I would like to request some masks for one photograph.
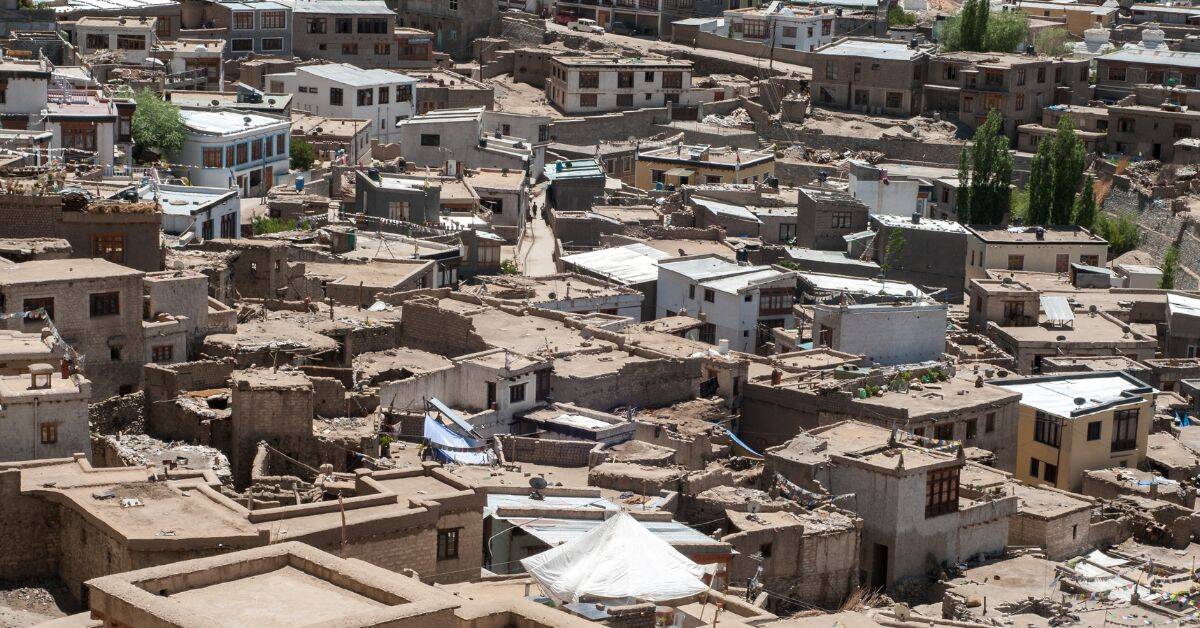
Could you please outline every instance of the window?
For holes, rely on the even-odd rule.
[[[231,43],[232,50],[236,52],[246,52],[253,51],[253,39],[242,38],[240,39],[233,39]]]
[[[95,235],[92,240],[93,257],[103,258],[114,263],[123,264],[125,260],[125,235],[121,234]]]
[[[633,94],[616,94],[616,105],[620,107],[633,107]]]
[[[342,53],[344,55],[358,55],[358,43],[343,43],[341,47]]]
[[[58,441],[58,423],[40,423],[40,441],[42,445],[56,444]]]
[[[1046,82],[1046,68],[1043,66],[1037,69],[1037,83],[1041,84]]]
[[[653,82],[655,79],[655,72],[649,71],[644,72],[644,82]]]
[[[278,51],[283,49],[283,38],[263,38],[261,41],[261,49],[264,51]]]
[[[854,106],[863,107],[869,106],[870,102],[870,93],[866,90],[854,90]]]
[[[1099,266],[1098,259],[1099,261],[1098,255],[1080,255],[1080,263],[1084,265],[1095,266]]]
[[[766,20],[749,19],[744,21],[743,28],[745,38],[766,39],[768,30]]]
[[[986,414],[985,421],[985,433],[990,433],[994,432],[995,428],[995,412],[991,412]]]
[[[408,102],[412,100],[412,85],[398,85],[396,88],[396,102]]]
[[[38,299],[25,299],[25,303],[21,310],[26,312],[30,312],[38,310],[46,310],[46,315],[52,322],[54,318],[54,297],[45,297]]]
[[[943,469],[929,472],[927,476],[926,508],[925,513],[926,519],[958,511],[959,468],[955,468]]]
[[[1087,441],[1091,441],[1100,440],[1102,428],[1102,421],[1093,421],[1088,423],[1087,430]]]
[[[360,34],[386,34],[388,31],[388,20],[385,18],[359,18],[358,22],[357,31]]]
[[[978,437],[977,420],[975,419],[971,419],[966,422],[966,426],[965,439],[969,441],[974,439]]]
[[[579,72],[579,88],[599,88],[599,72]]]
[[[546,142],[550,140],[549,127],[548,125],[539,125],[538,130],[538,142]]]
[[[440,134],[421,134],[420,139],[420,146],[440,146]]]
[[[222,149],[218,147],[216,148],[204,148],[202,152],[203,164],[205,168],[219,168],[223,166],[222,157]]]
[[[836,62],[831,60],[827,60],[825,67],[825,75],[827,79],[832,80],[837,80],[838,76],[838,70]]]
[[[1024,111],[1025,101],[1024,94],[1016,94],[1014,98],[1014,107],[1016,111]]]
[[[1018,86],[1022,86],[1026,84],[1026,70],[1023,68],[1018,68],[1016,72],[1017,80],[1016,78],[1016,83]]]
[[[1136,127],[1135,120],[1131,118],[1120,118],[1118,121],[1118,131],[1124,133],[1130,133],[1135,132]]]
[[[459,7],[458,4],[458,0],[448,0],[448,2],[449,10],[453,11],[457,11]]]
[[[437,560],[448,560],[457,559],[459,555],[458,547],[460,527],[454,529],[438,530],[437,551]]]
[[[365,89],[361,89],[357,90],[357,106],[369,106],[374,104],[374,90],[369,88]]]
[[[1069,272],[1069,254],[1056,254],[1056,272],[1061,273]]]
[[[1134,450],[1137,446],[1137,430],[1139,409],[1116,410],[1113,414],[1113,431],[1111,452]]]
[[[764,290],[760,292],[759,311],[760,315],[787,313],[791,310],[793,299],[793,291],[789,289],[782,290]]]
[[[1035,458],[1030,458],[1029,475],[1036,480],[1039,476],[1039,461]]]
[[[374,53],[379,56],[390,56],[390,44],[386,43],[376,43],[374,47]],[[386,89],[385,87],[380,89]]]
[[[116,315],[120,313],[120,297],[118,292],[107,292],[105,293],[97,293],[89,295],[90,307],[90,316],[95,317],[112,315]]]
[[[172,24],[170,17],[162,16],[158,16],[156,19],[155,33],[158,38],[168,38],[171,36]]]
[[[1046,463],[1045,462],[1043,479],[1050,484],[1057,484],[1057,465]]]
[[[324,18],[308,18],[306,25],[306,30],[308,34],[324,34],[327,30],[327,20]]]
[[[792,223],[781,223],[779,226],[779,240],[785,242],[792,240],[796,237],[796,224]]]
[[[634,85],[634,72],[619,72],[617,75],[617,88],[632,88]]]
[[[124,50],[144,50],[146,46],[145,36],[141,35],[117,35],[117,48]]]
[[[329,93],[329,104],[332,106],[341,106],[343,103],[343,93],[341,88],[330,88]]]
[[[663,72],[662,83],[662,87],[665,89],[678,89],[682,88],[682,72]]]
[[[831,214],[832,224],[832,228],[837,229],[850,229],[852,222],[852,212],[834,212]]]
[[[152,362],[159,363],[170,362],[173,358],[173,345],[160,345],[152,348]]]
[[[241,165],[248,162],[248,147],[247,143],[241,143],[236,146],[237,160],[237,164]]]
[[[261,28],[266,29],[282,29],[286,27],[286,13],[282,10],[270,10],[268,11],[263,11],[260,15]]]
[[[235,11],[233,14],[233,29],[240,30],[252,30],[254,27],[253,12],[249,11]]]
[[[945,441],[954,440],[954,423],[942,423],[934,426],[934,439]]]
[[[1008,263],[1007,270],[1023,270],[1024,262],[1024,255],[1012,255],[1011,253],[1008,257]]]
[[[110,39],[108,34],[88,34],[85,39],[87,49],[108,49],[109,45]]]
[[[1116,82],[1126,82],[1126,72],[1124,67],[1119,67],[1109,66],[1107,74],[1109,80]]]
[[[276,153],[282,156],[286,151],[286,146],[287,136],[282,134],[276,137]]]
[[[513,385],[509,387],[510,403],[516,403],[523,402],[526,397],[526,384],[523,383],[518,385]]]
[[[688,298],[694,300],[695,298],[695,287],[697,287],[693,284],[688,285]]]
[[[705,289],[704,294],[704,301],[712,303],[715,302],[715,294],[714,290],[710,289]]]
[[[897,109],[901,107],[903,95],[899,92],[887,92],[886,97],[886,108]]]
[[[260,138],[251,142],[251,151],[252,159],[256,161],[261,160],[263,155],[263,147],[262,149],[263,140]]]
[[[581,107],[597,107],[597,94],[591,93],[593,94],[580,94],[579,101]]]
[[[964,97],[962,103],[962,111],[965,113],[972,113],[974,110],[974,99],[971,97]]]
[[[1035,422],[1034,441],[1056,448],[1060,447],[1061,433],[1061,424],[1058,419],[1041,411],[1035,412]]]
[[[230,166],[235,165],[235,146],[227,146],[225,149],[225,163]]]
[[[350,18],[335,18],[335,32],[339,34],[347,34],[352,33],[353,27],[353,20]]]

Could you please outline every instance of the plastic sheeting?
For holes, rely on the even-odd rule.
[[[1042,295],[1040,298],[1040,305],[1046,316],[1047,321],[1052,324],[1059,325],[1073,324],[1075,320],[1075,315],[1066,297],[1059,295]]]
[[[492,454],[487,451],[461,451],[477,447],[478,445],[455,433],[432,417],[426,415],[424,423],[424,436],[437,455],[445,460],[462,464],[492,464]]]
[[[669,544],[655,536],[629,514],[620,512],[584,536],[520,561],[524,568],[536,580],[547,595],[562,603],[578,602],[582,596],[589,595],[605,599],[632,598],[645,601],[658,602],[689,597],[704,592],[708,587],[701,579],[706,570],[680,553]]]

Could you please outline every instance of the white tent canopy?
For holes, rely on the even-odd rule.
[[[525,569],[537,581],[548,596],[564,603],[578,602],[585,595],[606,599],[634,598],[639,600],[657,602],[684,598],[704,592],[708,587],[701,579],[706,569],[689,559],[649,531],[629,514],[623,512],[615,515],[586,535],[520,561]]]

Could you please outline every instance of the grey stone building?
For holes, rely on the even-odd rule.
[[[389,5],[397,9],[400,22],[399,26],[419,28],[433,33],[435,49],[451,55],[454,59],[463,60],[470,57],[472,43],[476,38],[489,36],[493,23],[498,22],[498,6],[494,0],[393,0]]]

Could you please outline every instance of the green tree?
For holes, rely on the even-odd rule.
[[[1086,152],[1082,143],[1075,134],[1073,123],[1069,117],[1065,116],[1060,119],[1056,133],[1042,140],[1032,161],[1029,181],[1030,197],[1029,223],[1040,225],[1071,225],[1076,198],[1084,178]]]
[[[1097,210],[1094,187],[1094,178],[1090,176],[1085,177],[1083,186],[1076,198],[1074,210],[1074,224],[1086,229],[1093,230],[1095,225]]]
[[[981,51],[998,52],[1012,52],[1018,49],[1021,45],[1029,40],[1029,17],[1021,11],[1004,11],[992,14],[988,18]]]
[[[307,142],[298,138],[292,138],[290,142],[290,166],[292,170],[303,171],[309,170],[312,166],[316,159],[316,154],[314,148]]]
[[[514,260],[503,260],[500,265],[500,273],[504,275],[520,275],[520,270]]]
[[[144,88],[135,94],[136,109],[132,121],[131,133],[138,152],[144,155],[148,150],[160,156],[171,156],[177,154],[182,147],[185,139],[185,126],[178,107],[166,101],[149,89]]]
[[[977,51],[1012,52],[1029,39],[1028,16],[1021,12],[1002,12],[990,13],[987,0],[967,0],[959,13],[942,22],[935,31],[943,51]]]
[[[1108,240],[1110,257],[1116,257],[1136,248],[1139,243],[1140,238],[1137,225],[1133,218],[1127,214],[1118,214],[1115,218],[1111,218],[1102,213],[1098,213],[1095,223],[1095,233]]]
[[[1069,32],[1065,28],[1057,27],[1052,27],[1039,31],[1034,38],[1034,44],[1036,51],[1040,54],[1050,56],[1064,56],[1070,53],[1069,41],[1071,41]]]
[[[1179,264],[1179,250],[1178,245],[1172,244],[1167,250],[1165,254],[1159,288],[1164,289],[1174,289],[1175,279]]]
[[[960,157],[959,180],[960,184],[957,205],[959,222],[966,224],[994,225],[1000,223],[1011,203],[1012,156],[1008,149],[1008,138],[1003,134],[1001,114],[992,109],[984,123],[976,131],[969,147],[964,147]]]
[[[890,7],[887,12],[888,27],[900,27],[911,26],[915,24],[917,18],[915,13],[905,11],[898,3]]]
[[[296,229],[296,224],[295,220],[275,218],[264,216],[259,216],[252,219],[252,230],[254,235],[261,235],[280,232],[289,231]]]
[[[896,267],[896,263],[906,247],[906,241],[903,234],[899,228],[892,228],[887,242],[884,251],[883,259],[880,264],[881,273],[886,277],[887,273]]]

